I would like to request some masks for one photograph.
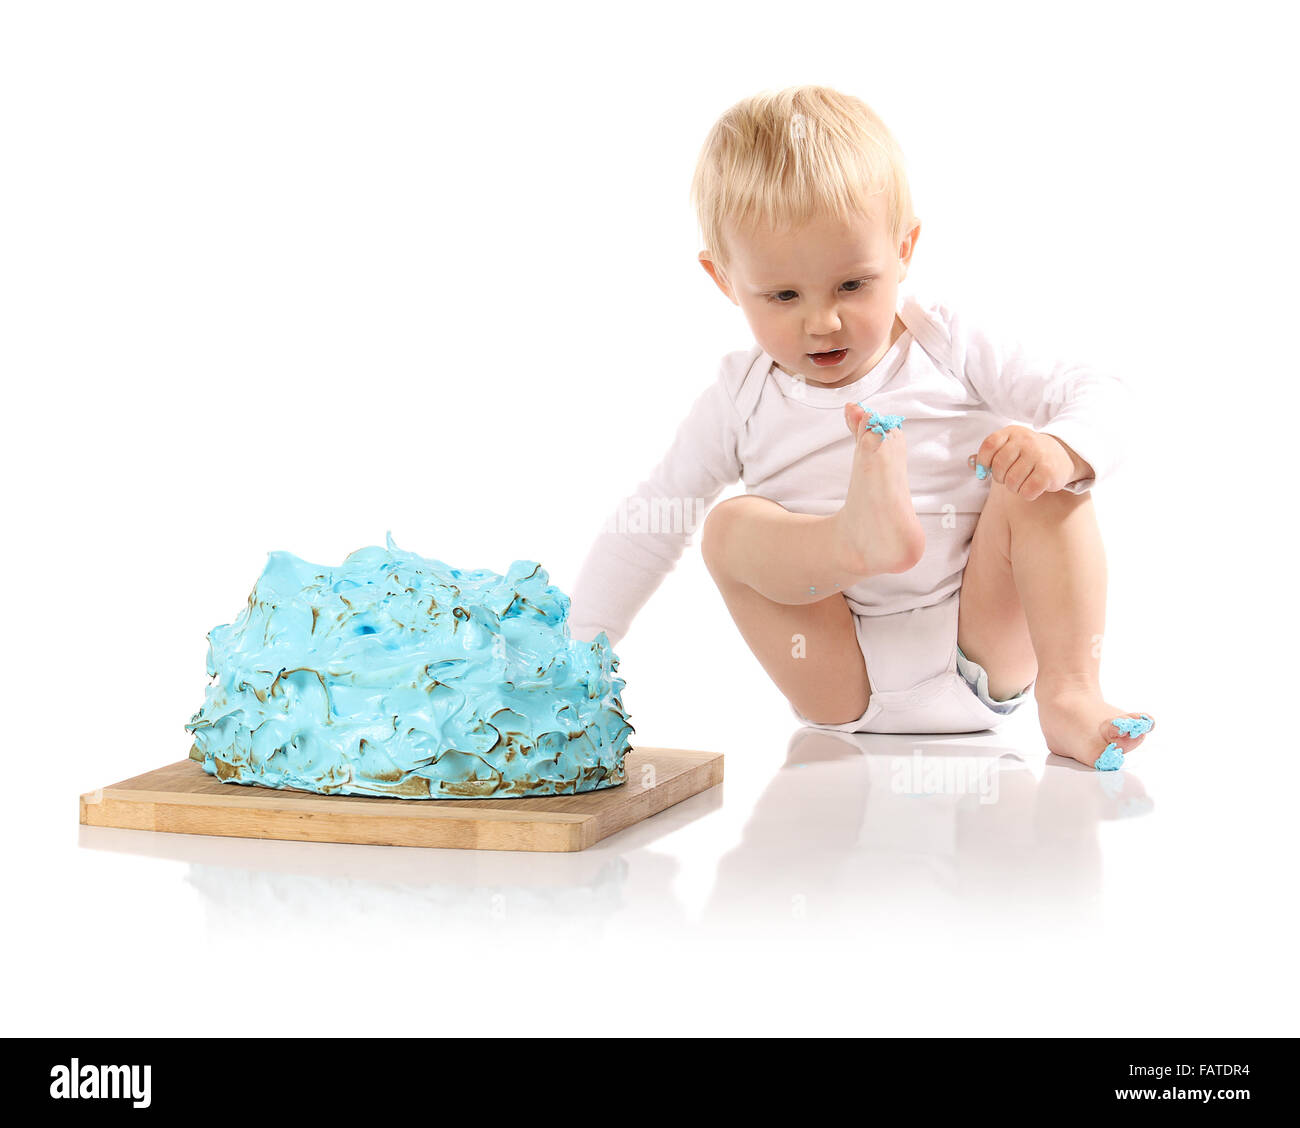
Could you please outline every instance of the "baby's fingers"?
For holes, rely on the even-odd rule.
[[[1003,428],[988,435],[982,443],[977,453],[968,461],[974,470],[978,479],[985,480],[994,476],[994,459],[1005,446],[1010,437],[1010,428]]]
[[[1026,500],[1032,500],[1044,493],[1045,484],[1031,453],[1023,452],[1004,471],[1002,479],[1004,485],[1013,493]]]

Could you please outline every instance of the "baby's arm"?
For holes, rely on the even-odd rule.
[[[708,509],[725,486],[739,480],[741,469],[737,452],[739,424],[725,369],[722,375],[698,396],[664,457],[635,490],[618,504],[591,545],[571,594],[570,629],[573,638],[588,642],[603,630],[612,646],[618,645],[636,615],[677,562]]]

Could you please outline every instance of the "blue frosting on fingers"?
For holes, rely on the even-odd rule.
[[[987,478],[990,470],[981,464],[976,464],[975,469],[977,480],[983,480]]]
[[[592,791],[622,784],[631,727],[618,695],[626,683],[616,676],[619,661],[603,631],[591,643],[574,640],[567,625],[570,601],[537,562],[516,559],[504,576],[486,569],[462,570],[396,547],[389,535],[386,547],[362,547],[337,567],[316,566],[286,552],[272,552],[246,606],[232,623],[209,631],[206,702],[185,727],[194,735],[190,756],[221,781],[318,792],[417,799],[507,798]]]
[[[1105,771],[1114,771],[1123,767],[1124,756],[1118,745],[1112,742],[1108,744],[1099,758],[1095,761],[1094,766],[1096,770]]]
[[[1145,714],[1141,714],[1139,718],[1122,717],[1113,719],[1112,724],[1124,735],[1130,737],[1139,736],[1151,731],[1153,724],[1152,718]]]

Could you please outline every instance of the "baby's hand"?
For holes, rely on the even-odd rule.
[[[1018,425],[1010,425],[992,433],[983,442],[974,460],[977,474],[981,479],[991,475],[994,480],[1005,485],[1010,491],[1027,500],[1032,500],[1044,493],[1058,491],[1079,476],[1076,472],[1075,457],[1059,439]]]

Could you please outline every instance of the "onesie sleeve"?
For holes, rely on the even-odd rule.
[[[1133,428],[1134,398],[1128,385],[1115,374],[1081,363],[1033,353],[1018,340],[968,323],[960,314],[949,313],[954,369],[993,413],[1061,439],[1094,469],[1094,477],[1073,480],[1063,488],[1075,494],[1087,492],[1097,481],[1108,479],[1123,462],[1127,449],[1127,436]]]
[[[589,642],[603,629],[612,647],[618,645],[635,616],[676,564],[708,508],[725,487],[741,478],[738,451],[739,420],[725,362],[722,374],[696,398],[663,458],[607,518],[588,551],[571,594],[570,629],[573,638]]]

